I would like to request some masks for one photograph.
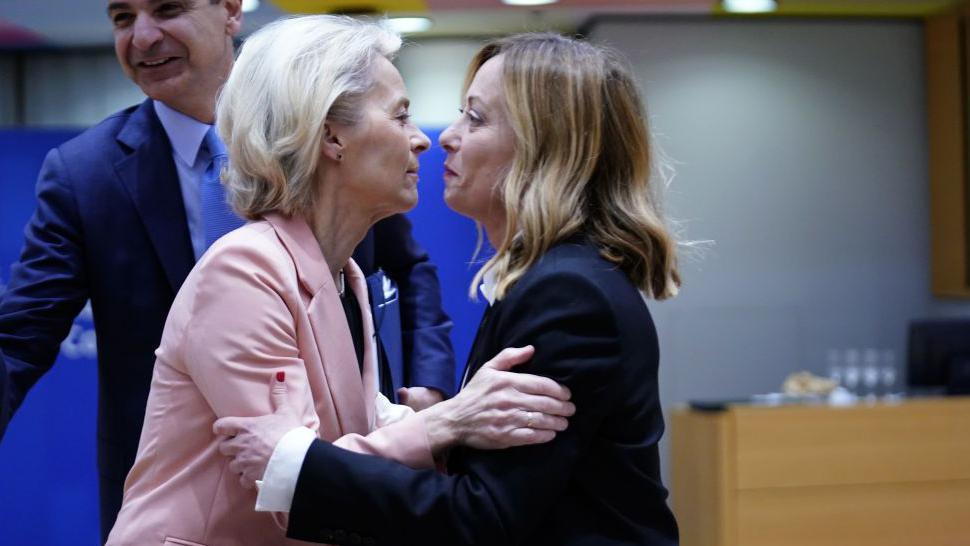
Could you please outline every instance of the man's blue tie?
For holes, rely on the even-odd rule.
[[[245,222],[234,213],[227,203],[224,188],[220,181],[220,175],[228,160],[226,150],[213,125],[206,134],[204,141],[210,152],[211,160],[205,171],[200,189],[201,207],[205,236],[206,248],[211,246],[213,242],[230,231],[242,226]]]

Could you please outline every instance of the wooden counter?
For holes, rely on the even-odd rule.
[[[722,412],[675,411],[671,424],[672,503],[681,528],[682,546],[872,546],[970,546],[970,396],[844,407],[814,406],[757,407],[734,406]]]

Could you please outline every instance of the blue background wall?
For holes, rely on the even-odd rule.
[[[79,316],[54,368],[38,382],[14,417],[0,446],[0,545],[94,545],[99,543],[95,433],[97,385],[93,327],[88,309]],[[410,214],[417,240],[423,244],[439,268],[445,309],[457,324],[452,335],[459,364],[455,379],[460,376],[484,304],[470,302],[465,294],[476,269],[469,263],[477,238],[474,223],[449,211],[442,200],[443,150],[437,146],[438,129],[425,129],[435,145],[421,157],[419,205]],[[34,208],[34,182],[47,150],[79,133],[72,131],[0,131],[0,292],[10,276],[9,265],[17,260],[23,241],[23,229]]]

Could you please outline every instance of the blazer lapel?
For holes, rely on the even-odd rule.
[[[176,293],[194,264],[194,256],[189,235],[186,214],[177,172],[173,160],[170,142],[154,111],[153,103],[148,98],[133,112],[116,139],[132,151],[115,164],[115,170],[140,216],[169,283]]]
[[[272,225],[293,259],[299,281],[310,296],[307,311],[315,342],[321,356],[324,385],[310,382],[321,421],[331,412],[335,413],[339,430],[321,427],[320,434],[325,440],[332,441],[347,433],[368,434],[373,399],[366,405],[363,383],[345,314],[325,259],[309,227],[303,219],[275,214],[266,215],[266,220]],[[333,408],[325,407],[327,399],[332,401]],[[329,393],[314,392],[325,387]],[[366,290],[364,296],[366,304]]]
[[[364,346],[362,387],[368,426],[368,430],[373,430],[375,426],[375,404],[378,380],[376,335],[368,298],[366,279],[360,267],[351,258],[344,268],[346,282],[355,295],[361,310],[363,336],[365,341]]]
[[[489,345],[485,340],[491,337],[490,333],[493,327],[492,322],[492,318],[494,310],[501,302],[497,302],[488,306],[485,310],[471,348],[466,364],[466,368],[459,389],[463,389],[478,370],[483,364],[496,355],[489,355],[483,353]]]

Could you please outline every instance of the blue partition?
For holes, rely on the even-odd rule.
[[[419,204],[408,215],[413,223],[415,237],[428,251],[433,262],[438,266],[442,287],[443,306],[455,322],[452,338],[459,366],[456,372],[456,384],[461,378],[466,358],[470,350],[476,329],[485,307],[482,297],[476,302],[471,302],[467,294],[469,286],[482,260],[472,263],[477,237],[475,225],[472,221],[453,212],[445,204],[443,198],[443,180],[445,152],[437,143],[441,129],[424,128],[432,143],[432,147],[421,156],[421,165],[419,173]]]
[[[0,446],[0,544],[42,546],[99,544],[95,432],[97,384],[93,327],[89,308],[79,316],[54,368],[39,381],[14,417]],[[444,152],[437,145],[438,129],[425,129],[435,146],[422,156],[420,175],[420,203],[409,215],[414,224],[415,237],[424,245],[439,268],[445,308],[457,324],[452,335],[459,363],[458,381],[484,304],[471,302],[465,294],[476,268],[469,264],[477,238],[474,223],[449,211],[442,200]],[[0,294],[9,276],[9,265],[16,261],[23,243],[23,228],[34,208],[34,184],[46,151],[75,135],[78,131],[22,131],[0,131],[0,286]]]

